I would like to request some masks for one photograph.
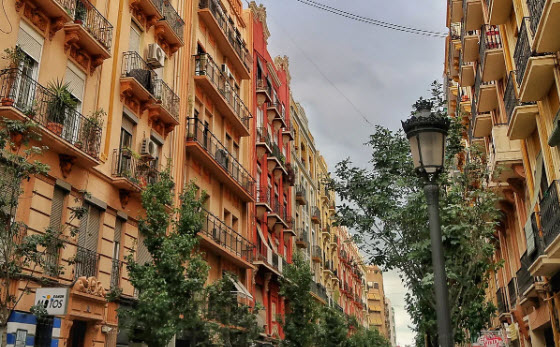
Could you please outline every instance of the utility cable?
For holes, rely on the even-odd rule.
[[[311,0],[295,0],[303,4],[344,17],[350,19],[367,24],[373,25],[388,29],[402,32],[430,37],[443,38],[447,37],[449,35],[444,32],[439,32],[414,28],[391,23],[370,18],[358,15],[342,10]]]

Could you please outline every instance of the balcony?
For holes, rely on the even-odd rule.
[[[156,74],[137,52],[133,51],[123,52],[123,60],[120,81],[121,96],[124,100],[126,104],[130,106],[136,113],[141,114],[147,109],[149,105],[155,102],[154,92],[156,83]]]
[[[319,207],[315,206],[313,206],[311,210],[311,219],[312,223],[317,224],[321,224],[320,211]]]
[[[290,123],[286,121],[286,126],[282,128],[282,133],[283,143],[286,144],[294,140],[295,136],[294,134],[294,130]]]
[[[519,100],[523,102],[532,102],[542,100],[548,93],[554,82],[554,70],[556,58],[553,54],[532,55],[531,44],[532,37],[530,31],[531,22],[527,16],[522,22],[514,52],[514,59],[517,72],[516,74],[517,82],[520,87]]]
[[[497,86],[495,81],[490,81],[486,82],[482,81],[482,72],[479,66],[475,80],[475,96],[477,104],[477,111],[480,113],[485,113],[493,111],[498,107],[498,95]]]
[[[216,137],[198,118],[187,118],[187,139],[186,143],[187,153],[189,153],[212,171],[214,177],[226,185],[245,202],[250,202],[254,201],[254,180],[249,173]]]
[[[283,230],[284,234],[287,234],[287,236],[291,236],[295,237],[297,236],[295,231],[294,224],[295,221],[293,217],[290,216],[287,209],[285,209],[286,217],[285,223],[287,224],[287,228],[286,226]]]
[[[48,22],[50,24],[48,33],[50,38],[52,38],[56,32],[63,28],[64,24],[73,20],[75,11],[76,4],[76,0],[58,0],[36,1],[18,1],[15,6],[17,11],[27,18],[42,31],[46,31]]]
[[[492,180],[499,182],[506,182],[508,178],[512,178],[516,177],[513,166],[522,164],[522,158],[520,142],[519,140],[510,140],[507,136],[508,125],[502,124],[496,124],[492,129],[492,135],[491,150],[489,158],[490,171],[492,176]]]
[[[147,30],[158,21],[163,18],[163,0],[131,0],[129,6],[133,15],[138,21],[143,22],[145,21],[146,28]]]
[[[476,112],[472,115],[472,127],[473,136],[477,138],[482,138],[487,136],[491,134],[492,128],[492,118],[490,113],[486,113],[480,114]]]
[[[490,25],[483,25],[481,32],[481,41],[479,54],[482,73],[482,81],[485,82],[499,80],[506,76],[506,67],[501,35],[498,26]]]
[[[560,201],[558,193],[559,192],[558,185],[559,181],[555,180],[544,194],[542,200],[540,201],[541,215],[541,223],[544,242],[546,253],[550,256],[555,256],[560,255],[557,249],[559,248],[560,241],[557,236],[560,234]]]
[[[327,293],[325,287],[315,282],[311,282],[311,293],[313,294],[319,299],[326,303],[328,300]]]
[[[530,265],[530,260],[526,251],[521,258],[521,268],[517,271],[516,276],[517,277],[519,293],[523,298],[534,297],[536,296],[536,292],[533,290],[534,288],[535,279],[530,273],[528,269]]]
[[[92,73],[96,67],[102,64],[104,60],[112,56],[110,52],[112,43],[113,27],[109,22],[96,8],[92,3],[87,0],[77,0],[75,6],[74,21],[64,24],[65,39],[64,43],[66,51],[70,50],[70,56],[74,57],[81,65]],[[86,54],[89,58],[83,56]]]
[[[155,25],[155,29],[154,33],[160,45],[169,56],[173,55],[180,47],[184,46],[183,35],[184,27],[185,23],[181,17],[173,7],[169,1],[164,0],[162,10],[163,18],[158,21]]]
[[[246,268],[252,268],[253,255],[254,245],[248,240],[231,227],[227,225],[220,219],[208,211],[204,210],[205,218],[203,222],[202,228],[199,233],[201,244],[202,245],[239,266]]]
[[[504,289],[500,287],[496,293],[497,301],[497,306],[498,316],[500,316],[501,318],[502,315],[507,313],[509,311],[506,311],[507,308],[504,295]]]
[[[484,23],[484,18],[482,6],[482,0],[463,0],[463,23],[467,31],[479,30]]]
[[[86,167],[92,167],[99,164],[98,156],[99,156],[102,131],[101,125],[84,116],[73,108],[69,106],[61,110],[59,102],[49,90],[18,69],[8,69],[0,71],[0,115],[10,119],[17,119],[23,121],[31,120],[38,125],[37,131],[41,136],[41,145],[47,145],[50,151],[55,151],[72,158],[71,162]]]
[[[560,38],[557,36],[560,31],[560,0],[527,0],[527,3],[531,17],[531,29],[535,36],[534,40],[533,49],[538,53],[555,52],[560,50]]]
[[[537,125],[536,122],[536,118],[538,114],[538,108],[535,102],[521,102],[517,97],[517,83],[515,77],[515,72],[511,70],[509,76],[504,94],[504,103],[508,120],[508,137],[512,140],[526,139],[528,137],[535,131]]]
[[[448,60],[447,65],[448,63],[449,76],[453,81],[458,82],[459,78],[458,76],[459,72],[459,58],[461,50],[461,44],[451,40],[450,39],[449,43],[447,55],[448,55]]]
[[[154,89],[153,95],[155,98],[156,102],[149,106],[149,117],[153,125],[158,124],[162,124],[164,128],[163,133],[166,135],[173,130],[175,126],[179,125],[179,111],[180,99],[168,85],[163,80],[159,79],[155,81],[153,91]]]
[[[312,249],[312,261],[316,263],[320,263],[322,260],[322,251],[320,247],[320,246],[315,245]]]
[[[277,181],[281,178],[283,174],[288,174],[284,166],[286,161],[286,157],[282,154],[278,144],[272,142],[272,149],[271,153],[267,158],[267,167],[269,172],[274,172],[274,177]]]
[[[467,87],[461,87],[459,93],[458,97],[459,103],[459,115],[462,117],[469,117],[471,114],[471,108],[472,104],[471,97],[471,88]]]
[[[264,213],[270,213],[272,210],[271,196],[271,192],[269,187],[265,186],[266,187],[258,187],[256,193],[256,214],[258,218],[262,220],[264,217]]]
[[[159,172],[157,168],[157,162],[148,158],[137,158],[129,148],[120,148],[118,149],[114,149],[113,154],[112,168],[113,184],[121,190],[139,192],[147,187],[147,185],[155,183],[159,178]]]
[[[87,277],[85,278],[93,277],[97,277],[97,267],[99,259],[98,253],[80,246],[76,246],[77,248],[76,254],[74,260],[74,278],[77,279],[81,277]]]
[[[257,248],[257,255],[253,263],[255,265],[260,266],[264,269],[270,272],[275,274],[279,277],[283,276],[284,269],[283,269],[285,262],[283,258],[266,244],[261,242]]]
[[[110,284],[110,288],[119,288],[120,286],[120,282],[122,270],[123,262],[117,259],[112,259],[111,262],[111,273]]]
[[[462,61],[466,63],[470,62],[474,62],[478,61],[479,49],[480,31],[478,30],[480,27],[470,31],[466,30],[463,24],[461,37],[462,45]]]
[[[285,110],[284,105],[278,101],[274,101],[268,104],[267,109],[267,115],[269,123],[273,126],[274,130],[277,131],[282,128],[285,128],[287,125],[285,118]]]
[[[460,67],[460,83],[461,87],[471,87],[474,85],[475,81],[475,66],[474,62],[464,62],[461,56]]]
[[[487,0],[488,8],[487,7],[488,18],[489,24],[494,25],[505,24],[509,20],[510,16],[513,6],[512,0]]]
[[[268,213],[268,218],[267,223],[269,228],[277,230],[281,228],[289,228],[288,221],[288,212],[284,205],[279,201],[275,199],[272,199],[272,211]]]
[[[266,79],[262,79],[262,78],[256,80],[256,86],[257,104],[262,106],[265,102],[268,103],[272,102],[272,85],[268,78]]]
[[[302,228],[298,228],[296,232],[297,235],[296,240],[296,246],[299,248],[307,249],[309,246],[309,236],[307,231],[306,231]]]
[[[229,82],[229,78],[223,73],[213,60],[211,56],[207,54],[200,54],[195,56],[195,84],[209,95],[218,110],[233,126],[239,132],[240,136],[249,136],[249,120],[252,116],[248,109]]]
[[[307,205],[307,202],[306,195],[307,197],[306,190],[302,185],[298,185],[296,186],[296,190],[295,199],[297,204],[302,205]]]
[[[207,28],[216,42],[218,47],[221,52],[233,66],[240,75],[241,79],[249,79],[253,61],[239,30],[234,26],[222,9],[218,0],[200,0],[198,13],[200,18]]]

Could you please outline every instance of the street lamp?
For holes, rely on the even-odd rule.
[[[448,297],[447,279],[445,269],[441,228],[439,214],[439,187],[436,181],[439,174],[443,171],[446,139],[450,124],[450,120],[432,112],[433,104],[426,100],[421,100],[416,104],[417,112],[411,118],[401,123],[409,141],[415,170],[418,175],[425,179],[424,189],[428,206],[430,233],[434,274],[434,283],[439,344],[442,347],[454,347]]]

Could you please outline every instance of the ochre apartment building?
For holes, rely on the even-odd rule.
[[[495,332],[508,337],[510,344],[516,346],[555,346],[560,344],[559,248],[560,240],[558,180],[560,164],[559,142],[560,130],[558,126],[560,83],[558,60],[560,47],[560,2],[553,0],[478,0],[450,1],[448,5],[447,23],[450,30],[446,47],[446,68],[449,108],[449,115],[462,118],[468,129],[464,140],[470,145],[478,144],[483,150],[490,172],[490,181],[486,188],[496,190],[500,199],[498,207],[504,214],[496,230],[496,246],[495,261],[503,261],[504,265],[494,274],[487,297],[498,307],[492,328]]]
[[[175,184],[175,204],[184,186],[191,182],[207,194],[204,225],[200,233],[200,249],[210,266],[209,283],[219,279],[225,271],[236,274],[244,298],[265,307],[259,318],[264,331],[262,341],[275,344],[284,336],[278,319],[289,304],[278,295],[279,281],[296,248],[304,249],[314,265],[316,284],[312,290],[320,301],[335,306],[366,323],[365,280],[360,255],[346,232],[331,226],[335,210],[334,194],[324,190],[322,180],[328,171],[325,162],[316,151],[303,108],[292,100],[287,57],[273,59],[266,46],[269,35],[264,7],[251,3],[247,9],[240,0],[195,0],[191,1],[127,0],[7,0],[4,5],[12,30],[0,33],[0,50],[20,48],[24,58],[12,66],[3,59],[0,74],[0,117],[36,121],[42,140],[33,144],[49,147],[40,159],[51,167],[48,174],[22,182],[23,193],[15,219],[27,224],[26,234],[42,233],[49,227],[62,231],[63,250],[49,253],[50,261],[63,267],[63,272],[34,271],[31,291],[19,302],[7,325],[7,346],[128,346],[126,334],[118,329],[117,307],[133,305],[137,294],[127,277],[125,257],[133,251],[139,262],[151,261],[137,226],[143,215],[140,196],[146,185],[157,180],[161,171],[168,167]],[[49,294],[56,287],[69,302],[67,309],[39,320],[29,311],[39,292]],[[61,89],[71,93],[71,101],[56,112],[52,108]],[[82,220],[71,219],[72,208],[84,206],[89,212]],[[106,299],[107,292],[121,292],[114,303]],[[12,289],[14,294],[23,291],[23,281]],[[71,236],[70,227],[78,228],[77,236]]]

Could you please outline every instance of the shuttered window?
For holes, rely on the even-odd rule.
[[[138,248],[137,255],[137,262],[140,264],[144,264],[151,261],[152,260],[151,255],[148,250],[144,243],[144,239],[145,239],[144,235],[139,231],[138,245],[137,250]]]
[[[116,221],[114,233],[114,242],[113,259],[118,260],[119,258],[120,247],[121,241],[121,235],[122,231],[123,221],[121,218],[116,218]]]
[[[65,77],[64,81],[69,85],[69,89],[72,95],[81,102],[83,101],[85,85],[85,81],[86,77],[84,73],[78,68],[73,64],[70,61],[66,70]]]
[[[131,24],[130,36],[129,41],[129,50],[141,54],[140,49],[141,31],[136,24],[132,23]]]
[[[63,215],[64,203],[65,199],[68,194],[67,191],[57,186],[55,186],[53,194],[51,212],[50,218],[49,227],[53,232],[60,233],[62,232],[63,220],[62,221]],[[58,249],[55,241],[47,246],[46,253],[46,258],[47,266],[46,270],[47,274],[52,275],[56,275],[57,273],[56,268],[58,264]]]
[[[99,233],[101,214],[101,210],[94,206],[86,203],[87,215],[82,218],[79,229],[78,241],[78,245],[91,251],[96,252],[97,250],[98,233]]]
[[[22,21],[19,30],[18,34],[17,45],[28,55],[37,62],[40,62],[42,49],[44,41],[44,39],[38,34],[28,25]]]

